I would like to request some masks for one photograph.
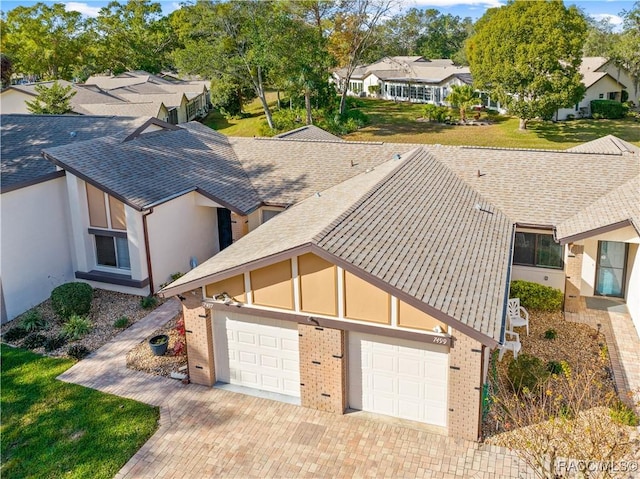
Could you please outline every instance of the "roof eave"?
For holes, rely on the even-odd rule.
[[[562,238],[558,238],[559,243],[562,245],[573,243],[594,236],[607,233],[628,226],[632,226],[640,236],[640,232],[629,218],[625,220],[579,233],[572,235],[566,236]]]

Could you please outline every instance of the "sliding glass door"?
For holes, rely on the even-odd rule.
[[[596,273],[596,281],[595,294],[603,296],[620,297],[624,297],[624,291],[626,272],[627,251],[628,243],[605,241],[600,241],[598,245],[598,253]]]

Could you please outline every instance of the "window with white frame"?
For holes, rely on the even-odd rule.
[[[96,267],[115,268],[125,270],[130,270],[130,264],[124,203],[111,196],[86,182],[86,188],[90,227],[88,233],[94,237]]]

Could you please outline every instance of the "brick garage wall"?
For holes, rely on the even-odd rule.
[[[188,366],[190,381],[196,384],[211,386],[215,383],[215,375],[213,349],[213,339],[212,330],[211,311],[202,307],[201,290],[185,294],[186,299],[182,302],[184,319],[185,323]]]
[[[335,329],[310,325],[298,324],[299,340],[301,396],[302,406],[323,411],[343,414],[346,407],[346,377],[345,336],[344,331]]]
[[[480,410],[482,387],[482,344],[456,331],[452,331],[453,341],[449,356],[448,431],[450,436],[475,441],[480,437]]]
[[[570,244],[569,251],[566,267],[565,297],[564,308],[565,312],[579,312],[582,275],[582,266],[584,249],[583,245]]]

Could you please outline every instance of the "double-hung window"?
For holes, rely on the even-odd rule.
[[[563,246],[555,242],[551,234],[516,232],[513,259],[513,264],[547,268],[562,269],[564,265],[563,258]]]
[[[124,270],[130,270],[130,264],[124,204],[118,200],[87,183],[86,186],[90,225],[89,234],[94,237],[96,267],[114,268]]]

